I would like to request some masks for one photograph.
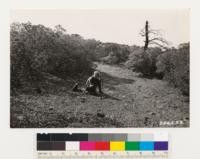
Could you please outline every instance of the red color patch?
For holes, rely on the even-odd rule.
[[[95,142],[95,150],[105,150],[109,151],[110,149],[110,142]]]

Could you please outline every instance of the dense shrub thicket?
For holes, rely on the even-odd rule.
[[[91,62],[94,58],[92,54],[92,50],[96,47],[98,43],[94,40],[85,40],[79,35],[75,34],[71,35],[67,34],[64,28],[59,25],[52,29],[46,27],[42,25],[33,25],[30,23],[11,23],[10,37],[11,67],[11,88],[16,88],[21,86],[25,83],[29,83],[35,81],[41,80],[43,72],[49,73],[57,75],[72,76],[77,73],[90,72],[92,67],[92,63]]]
[[[104,45],[104,49],[105,55],[100,58],[102,62],[109,64],[119,64],[124,62],[127,61],[128,58],[130,53],[130,46],[120,44],[112,43],[105,43]]]
[[[130,53],[129,59],[126,63],[127,67],[137,72],[140,72],[145,76],[149,77],[158,76],[158,73],[156,71],[156,60],[159,55],[162,54],[162,50],[159,48],[150,48],[147,50],[145,52],[143,48],[137,48],[131,55]]]
[[[168,49],[165,51],[163,51],[159,48],[148,48],[145,52],[143,48],[138,48],[133,51],[129,56],[129,58],[127,62],[126,61],[126,66],[134,71],[142,73],[145,76],[152,77],[156,77],[163,78],[176,87],[180,88],[180,89],[184,95],[189,95],[189,43],[184,43],[186,44],[181,44],[178,49],[174,48]]]
[[[12,23],[10,31],[10,41],[11,63],[11,88],[18,88],[33,82],[36,81],[40,81],[43,77],[43,72],[62,77],[72,77],[78,74],[91,73],[92,69],[92,61],[101,61],[108,64],[116,64],[125,63],[127,67],[137,72],[141,72],[144,76],[164,78],[176,87],[180,88],[184,95],[189,95],[189,43],[181,44],[178,49],[172,48],[165,51],[158,47],[151,47],[144,51],[143,47],[135,46],[136,45],[131,46],[113,43],[103,43],[94,39],[83,39],[79,34],[67,34],[66,30],[62,26],[58,25],[54,29],[48,28],[42,25],[33,25],[29,23]]]
[[[55,30],[41,25],[33,25],[29,23],[11,23],[10,36],[11,64],[11,88],[15,88],[22,87],[35,81],[41,81],[43,72],[50,73],[57,76],[72,77],[75,75],[85,73],[91,73],[92,69],[92,61],[103,61],[109,64],[117,64],[126,61],[130,52],[129,47],[130,46],[113,43],[103,43],[94,39],[83,39],[80,35],[76,34],[67,34],[66,30],[59,25],[55,26]]]
[[[157,68],[157,72],[165,74],[164,75],[164,79],[168,81],[176,87],[180,88],[180,89],[184,95],[189,95],[189,81],[190,83],[189,74],[189,43],[185,44],[181,44],[178,49],[170,49],[168,50],[158,57],[157,64],[156,63]]]

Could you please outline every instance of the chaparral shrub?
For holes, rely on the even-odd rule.
[[[161,53],[162,55],[162,50],[159,48],[150,48],[145,51],[141,48],[138,49],[134,51],[134,52],[130,54],[129,59],[126,63],[126,66],[131,69],[137,72],[139,72],[143,74],[145,76],[151,77],[158,76],[158,73],[156,71],[157,67],[156,66],[156,62],[157,58]]]
[[[158,57],[157,66],[157,72],[159,73],[163,73],[164,75],[164,79],[168,81],[176,87],[180,88],[180,89],[184,95],[189,95],[189,80],[190,82],[189,73],[189,43],[185,43],[187,44],[181,44],[178,49],[170,49]]]

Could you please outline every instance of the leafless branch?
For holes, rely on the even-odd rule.
[[[160,43],[155,41],[152,41],[148,43],[151,44],[156,45],[164,49],[167,49],[169,47],[162,45],[164,44],[160,44]]]
[[[158,38],[157,36],[156,38],[150,39],[149,42],[156,41],[162,42],[163,43],[167,45],[169,45],[169,42],[164,39],[165,38],[160,37]]]
[[[146,30],[142,29],[139,34],[142,36],[145,36],[145,31]]]

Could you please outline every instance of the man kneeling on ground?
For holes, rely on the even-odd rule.
[[[95,71],[91,77],[90,76],[86,82],[86,92],[93,95],[98,95],[97,92],[97,87],[98,89],[100,94],[102,93],[101,86],[100,72],[99,71]]]

